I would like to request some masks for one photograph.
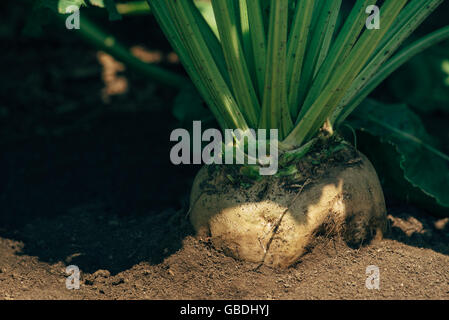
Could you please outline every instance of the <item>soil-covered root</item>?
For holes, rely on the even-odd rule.
[[[262,179],[249,186],[243,187],[228,178],[230,169],[225,166],[219,167],[203,167],[195,179],[191,194],[190,220],[199,237],[210,237],[215,247],[238,259],[265,264],[276,267],[287,267],[295,263],[314,239],[316,234],[323,231],[329,235],[341,235],[348,244],[355,246],[368,243],[372,238],[381,238],[386,225],[386,208],[383,194],[378,177],[370,161],[362,154],[354,152],[355,156],[347,161],[328,164],[319,176],[311,174],[300,183],[293,183],[288,180],[272,177]]]

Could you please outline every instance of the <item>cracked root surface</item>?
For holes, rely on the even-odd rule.
[[[195,230],[200,237],[210,237],[215,247],[238,259],[278,267],[287,267],[295,263],[311,244],[317,234],[333,235],[340,234],[348,244],[356,246],[382,236],[386,220],[386,211],[383,193],[376,172],[367,158],[358,152],[346,161],[328,165],[317,175],[310,175],[294,182],[273,177],[261,180],[246,189],[233,185],[227,177],[229,173],[228,168],[212,168],[204,167],[197,176],[192,189],[190,219]]]

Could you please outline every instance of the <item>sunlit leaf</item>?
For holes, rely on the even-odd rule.
[[[209,109],[205,107],[203,100],[196,90],[193,86],[187,86],[180,91],[175,100],[173,108],[173,114],[178,121],[185,124],[190,123],[195,120],[208,121],[213,120],[213,116]]]

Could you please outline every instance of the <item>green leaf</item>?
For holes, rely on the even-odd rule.
[[[236,100],[247,122],[252,128],[256,127],[259,119],[260,111],[260,104],[251,77],[245,55],[241,37],[238,26],[239,24],[235,13],[237,9],[233,1],[214,0],[211,2],[214,11],[225,59],[227,64],[233,91]]]
[[[35,0],[31,2],[32,6],[31,12],[28,18],[25,26],[23,30],[23,33],[28,36],[37,37],[41,36],[42,32],[42,26],[49,24],[52,20],[54,14],[67,14],[72,12],[76,9],[80,9],[81,6],[85,6],[87,4],[82,0]]]
[[[386,79],[395,71],[413,57],[434,45],[449,38],[449,26],[446,26],[431,33],[414,42],[403,49],[394,56],[377,71],[377,72],[356,95],[352,98],[350,103],[348,105],[342,100],[334,112],[331,119],[331,123],[336,123],[337,126],[347,118],[354,110],[359,105],[360,105],[377,86]]]
[[[54,14],[63,14],[63,15],[72,13],[75,9],[79,10],[81,7],[89,5],[108,9],[110,20],[116,20],[121,19],[121,15],[118,12],[114,0],[33,0],[31,13],[24,28],[23,32],[25,35],[37,37],[42,34],[42,26],[50,23]]]
[[[357,75],[361,71],[380,42],[385,34],[394,22],[395,19],[407,1],[405,0],[386,0],[381,9],[384,13],[383,18],[383,27],[379,30],[371,31],[373,30],[365,30],[353,48],[348,56],[336,70],[316,100],[303,116],[299,118],[295,128],[283,142],[286,145],[301,145],[307,140],[316,135],[326,120],[334,111]]]
[[[394,95],[414,108],[422,112],[431,112],[437,110],[441,110],[449,112],[449,41],[440,47],[445,48],[447,52],[443,53],[433,48],[414,58],[408,63],[389,78],[388,85]]]
[[[57,8],[58,8],[58,13],[64,14],[74,12],[71,10],[71,7],[77,7],[78,9],[82,6],[84,6],[86,5],[84,1],[85,0],[59,0]]]
[[[319,95],[322,90],[331,76],[335,68],[344,62],[357,40],[365,25],[366,17],[365,8],[370,4],[375,4],[377,1],[367,0],[358,0],[351,11],[337,37],[325,61],[321,67],[314,81],[312,86],[308,92],[303,106],[301,110],[301,115],[307,111]]]
[[[287,102],[287,83],[286,79],[287,69],[287,37],[288,27],[287,23],[288,19],[288,2],[284,0],[280,1],[276,0],[272,0],[269,26],[267,54],[265,78],[265,88],[262,107],[262,112],[259,124],[259,128],[272,129],[279,129],[280,140],[284,137],[291,131],[293,124]]]
[[[252,42],[253,58],[255,66],[255,71],[257,78],[257,84],[258,94],[261,101],[263,99],[266,65],[267,40],[266,36],[263,13],[263,7],[261,1],[253,1],[249,0],[251,1],[247,1],[248,12],[249,30],[251,34],[250,36]]]
[[[96,6],[102,8],[104,8],[105,7],[104,0],[88,0],[91,5]]]
[[[117,20],[121,20],[122,18],[121,14],[119,13],[116,5],[115,0],[88,0],[89,4],[93,6],[96,6],[102,8],[106,8],[108,12],[110,21],[114,21]]]
[[[213,10],[211,3],[209,1],[195,0],[194,1],[195,5],[201,13],[203,17],[217,38],[219,38],[219,35]]]
[[[296,119],[299,113],[300,105],[298,101],[301,85],[301,79],[304,61],[307,50],[307,44],[315,6],[313,2],[309,1],[301,1],[298,5],[294,16],[288,41],[287,56],[287,70],[288,92],[288,97],[289,109],[291,113],[292,119]]]
[[[66,14],[72,12],[71,7],[75,7],[79,9],[83,6],[87,5],[85,0],[42,0],[35,3],[40,7],[48,8],[60,14]],[[103,8],[106,8],[109,14],[109,20],[120,20],[121,16],[118,12],[116,7],[115,0],[87,0],[87,3],[91,5]]]
[[[246,176],[246,177],[256,181],[261,179],[262,178],[259,173],[260,168],[259,167],[254,165],[253,166],[249,165],[245,165],[247,166],[242,166],[239,171],[241,175]]]
[[[213,55],[205,40],[198,24],[197,18],[191,7],[187,1],[155,0],[149,1],[149,5],[170,42],[180,57],[181,61],[192,79],[195,85],[209,106],[219,124],[223,129],[230,128],[239,128],[243,130],[248,129],[248,125],[227,84],[217,65],[214,60]]]
[[[82,6],[86,6],[86,4],[84,0],[40,0],[42,1],[37,1],[35,2],[37,7],[43,8],[47,8],[52,10],[55,12],[62,14],[66,14],[72,12],[72,10],[70,10],[72,6],[77,8],[78,9]]]
[[[206,16],[203,11],[208,7],[212,10],[212,16],[213,12],[212,6],[209,2],[209,6],[205,6],[204,4],[199,6],[192,1],[187,1],[187,3],[191,9],[195,17],[196,22],[208,47],[214,53],[213,58],[222,75],[229,87],[231,86],[230,82],[229,73],[228,73],[225,59],[219,39],[218,30],[215,34],[210,26],[210,22],[207,21]],[[216,28],[215,18],[213,16],[215,26]]]
[[[173,114],[177,120],[178,120],[182,123],[191,123],[195,120],[200,120],[204,122],[209,121],[214,119],[212,113],[202,104],[204,104],[203,100],[196,89],[191,85],[187,85],[179,92],[175,99],[173,109]]]
[[[442,0],[416,0],[409,3],[405,9],[399,15],[391,29],[388,31],[376,52],[362,71],[353,82],[351,86],[337,107],[337,111],[341,105],[345,105],[375,77],[378,70],[385,66],[386,63],[391,56],[400,46],[439,5],[441,4]]]
[[[109,19],[112,21],[121,20],[122,18],[122,17],[118,11],[115,2],[115,0],[104,0],[104,4],[109,15]]]
[[[383,142],[392,145],[400,155],[400,167],[403,171],[404,177],[411,185],[418,188],[427,195],[434,198],[439,205],[449,208],[449,157],[437,149],[432,138],[427,132],[419,117],[415,114],[405,105],[390,105],[384,104],[370,100],[366,100],[359,107],[349,120],[350,125],[362,131],[379,138]],[[396,164],[388,162],[387,166],[391,167]],[[376,155],[383,158],[383,153]]]
[[[309,90],[315,76],[327,54],[329,49],[336,22],[342,1],[340,0],[335,0],[331,1],[324,1],[316,5],[314,14],[317,19],[312,25],[313,32],[309,34],[310,40],[305,58],[304,66],[299,87],[299,93],[295,95],[298,100],[299,104],[303,103]]]
[[[290,166],[289,166],[280,170],[279,171],[275,176],[278,177],[284,177],[293,175],[297,173],[298,173],[298,169],[297,169],[296,165],[292,165]]]

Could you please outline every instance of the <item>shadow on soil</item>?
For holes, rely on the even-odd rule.
[[[99,269],[108,269],[112,274],[125,270],[142,261],[158,263],[181,247],[182,240],[191,232],[190,225],[185,216],[185,209],[192,180],[198,168],[189,166],[181,167],[172,166],[169,160],[169,120],[161,119],[165,127],[148,126],[148,118],[158,115],[119,114],[114,116],[103,117],[88,130],[59,138],[39,138],[3,146],[0,161],[0,236],[24,242],[24,246],[20,254],[35,256],[46,262],[63,261],[68,264],[78,265],[84,272],[94,272]]]
[[[112,275],[128,269],[141,262],[147,262],[151,264],[158,264],[166,257],[178,251],[182,246],[183,239],[191,233],[190,225],[184,214],[170,210],[149,215],[145,217],[127,218],[103,215],[101,207],[86,207],[72,210],[70,214],[50,219],[37,220],[12,233],[6,233],[7,237],[24,242],[24,247],[17,255],[37,256],[41,261],[50,263],[63,262],[67,265],[77,265],[83,272],[92,273],[98,270],[108,270]]]
[[[433,250],[442,254],[449,255],[449,218],[436,218],[415,208],[406,206],[400,207],[394,207],[389,210],[389,230],[385,237],[385,238],[395,240],[411,246]]]

